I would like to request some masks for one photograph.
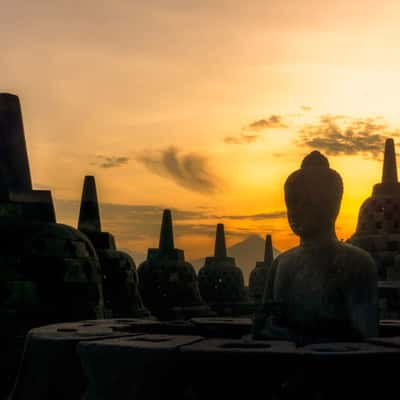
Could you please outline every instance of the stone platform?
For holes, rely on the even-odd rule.
[[[291,399],[306,398],[310,399],[367,398],[389,399],[397,384],[397,368],[392,367],[400,362],[400,320],[381,321],[380,338],[373,338],[361,343],[328,343],[297,347],[294,343],[278,341],[250,341],[251,320],[244,318],[198,318],[187,321],[160,322],[153,320],[128,319],[96,320],[51,325],[31,330],[26,339],[24,354],[15,387],[8,400],[100,400],[157,399],[172,398],[179,400],[242,399],[262,393],[265,399]]]

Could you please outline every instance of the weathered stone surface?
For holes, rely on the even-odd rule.
[[[271,235],[266,235],[264,260],[256,263],[256,265],[250,275],[249,284],[249,293],[252,300],[257,304],[261,304],[264,292],[267,274],[269,269],[271,266],[274,258],[273,254],[273,250],[272,241]]]
[[[400,359],[400,349],[362,342],[349,342],[347,343],[333,343],[315,344],[299,349],[303,352],[302,369],[298,371],[297,379],[293,381],[291,394],[298,396],[301,392],[302,398],[308,398],[312,395],[316,398],[328,399],[351,398],[373,399],[378,398],[389,398],[389,394],[396,390],[396,373],[392,366],[398,363]],[[297,381],[297,385],[293,384]]]
[[[203,301],[200,294],[196,276],[193,266],[184,260],[184,251],[174,248],[172,218],[170,210],[165,210],[163,216],[160,238],[159,248],[155,249],[149,249],[147,260],[140,265],[138,269],[139,281],[139,287],[145,306],[148,307],[152,314],[161,319],[191,318],[198,316],[207,316],[212,315],[209,308]]]
[[[28,312],[36,314],[39,322],[78,320],[84,318],[94,318],[102,316],[102,291],[101,287],[102,275],[95,251],[88,239],[82,234],[69,226],[58,224],[16,221],[9,225],[5,219],[0,219],[0,232],[7,232],[7,240],[0,240],[1,267],[0,272],[0,308],[1,312]]]
[[[249,318],[232,318],[210,317],[208,318],[195,318],[191,320],[194,325],[198,327],[198,334],[205,337],[213,337],[238,339],[246,335],[250,334],[252,325],[252,320]]]
[[[138,287],[137,279],[136,266],[131,256],[124,252],[117,250],[114,237],[111,233],[101,231],[101,223],[95,178],[92,176],[86,176],[84,182],[80,212],[78,224],[78,229],[86,234],[93,244],[96,250],[104,276],[103,283],[103,291],[106,314],[114,318],[132,317],[141,318],[150,316],[149,311],[144,307]]]
[[[257,394],[261,393],[264,399],[277,399],[282,392],[282,385],[296,369],[298,358],[298,354],[294,343],[278,341],[263,341],[220,339],[210,339],[184,346],[180,349],[183,361],[190,373],[185,380],[190,384],[194,398],[204,400],[227,398],[232,399],[243,399],[249,397],[249,393]]]
[[[124,400],[129,398],[143,400],[166,398],[172,398],[179,399],[183,397],[186,384],[184,379],[186,366],[180,362],[178,350],[183,346],[203,339],[196,336],[150,335],[143,335],[130,338],[81,343],[78,348],[83,367],[89,380],[88,392],[85,400]]]
[[[235,259],[227,256],[224,228],[224,224],[218,224],[216,234],[214,257],[206,257],[205,265],[200,270],[198,274],[198,279],[200,292],[205,301],[212,306],[214,303],[234,303],[246,301],[243,276],[241,269],[236,266]]]
[[[380,317],[383,319],[400,319],[400,281],[379,281],[379,305]]]
[[[313,152],[304,159],[301,169],[290,175],[285,184],[285,194],[289,223],[292,229],[301,239],[300,246],[280,254],[274,262],[267,277],[263,308],[255,319],[254,334],[256,338],[285,338],[301,343],[309,343],[323,341],[353,341],[377,335],[378,323],[378,291],[377,270],[374,262],[368,253],[354,246],[340,242],[335,235],[335,221],[339,212],[343,189],[340,175],[329,167],[328,160],[318,152]]]
[[[113,338],[133,335],[117,328],[123,328],[124,324],[120,324],[115,321],[89,321],[85,322],[56,324],[31,330],[27,336],[20,371],[10,400],[52,400],[56,399],[71,400],[81,399],[86,391],[87,382],[77,354],[78,343],[106,338]]]

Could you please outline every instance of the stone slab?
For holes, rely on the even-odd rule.
[[[29,332],[25,340],[25,346],[19,373],[10,400],[52,400],[56,399],[69,400],[80,399],[86,390],[86,379],[83,373],[76,349],[79,342],[126,336],[130,336],[134,334],[116,330],[117,326],[123,325],[104,321],[87,321],[83,322],[56,324],[33,329]]]
[[[178,398],[182,396],[185,389],[185,380],[181,378],[184,374],[185,366],[181,364],[178,354],[180,347],[203,340],[200,336],[166,335],[147,334],[133,337],[80,343],[78,351],[80,355],[83,367],[89,380],[89,385],[86,400],[108,400],[143,399]]]
[[[197,326],[201,335],[207,337],[234,338],[240,338],[245,335],[250,334],[252,326],[252,320],[249,318],[242,318],[217,317],[213,318],[195,318],[190,321]]]

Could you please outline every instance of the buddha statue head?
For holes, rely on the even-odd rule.
[[[304,158],[300,169],[292,173],[287,179],[285,185],[285,199],[287,207],[289,224],[294,233],[302,238],[314,237],[318,237],[323,233],[329,232],[334,234],[334,229],[335,221],[338,215],[343,192],[343,184],[340,175],[329,167],[329,163],[327,158],[317,151],[313,151]]]

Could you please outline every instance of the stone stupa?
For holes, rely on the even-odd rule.
[[[349,242],[366,250],[372,255],[378,267],[380,281],[400,281],[400,184],[398,181],[395,148],[393,139],[387,139],[385,145],[382,179],[382,181],[374,186],[372,196],[363,203],[360,209],[357,227],[355,234],[349,240]]]
[[[252,271],[250,275],[249,284],[249,294],[252,300],[257,304],[261,303],[264,292],[266,277],[269,269],[271,268],[274,257],[273,252],[272,240],[271,235],[266,235],[265,245],[264,260],[257,262],[255,267]]]
[[[10,94],[0,94],[0,278],[0,311],[8,313],[13,309],[17,316],[21,313],[28,313],[32,322],[37,319],[42,322],[51,320],[58,321],[101,317],[103,313],[101,282],[102,276],[95,250],[87,237],[72,227],[56,223],[53,203],[50,191],[33,190],[31,180],[20,105],[18,97]]]
[[[0,392],[9,385],[17,367],[19,356],[25,335],[31,328],[52,322],[103,318],[102,275],[96,252],[87,237],[72,227],[56,223],[51,191],[33,190],[31,178],[20,104],[18,96],[1,92],[0,97],[0,318],[2,322],[0,337],[0,353],[2,357],[0,364]]]
[[[196,274],[192,265],[185,261],[183,250],[176,249],[174,245],[174,239],[171,210],[164,210],[160,236],[159,247],[149,249],[147,259],[138,267],[139,283],[139,287],[145,306],[157,317],[164,320],[183,319],[213,315],[209,308],[204,302],[200,294]]]
[[[233,303],[245,302],[245,292],[243,275],[241,269],[236,266],[235,259],[227,256],[224,226],[223,224],[217,224],[214,256],[206,258],[204,266],[199,271],[198,276],[200,291],[202,296],[209,305],[214,306],[221,304],[228,306]]]
[[[142,318],[151,315],[144,306],[138,289],[136,267],[134,261],[130,255],[117,249],[114,236],[111,233],[102,231],[96,184],[94,176],[85,176],[78,224],[78,229],[86,235],[91,241],[97,253],[103,273],[103,290],[105,310],[108,317],[117,318]]]

